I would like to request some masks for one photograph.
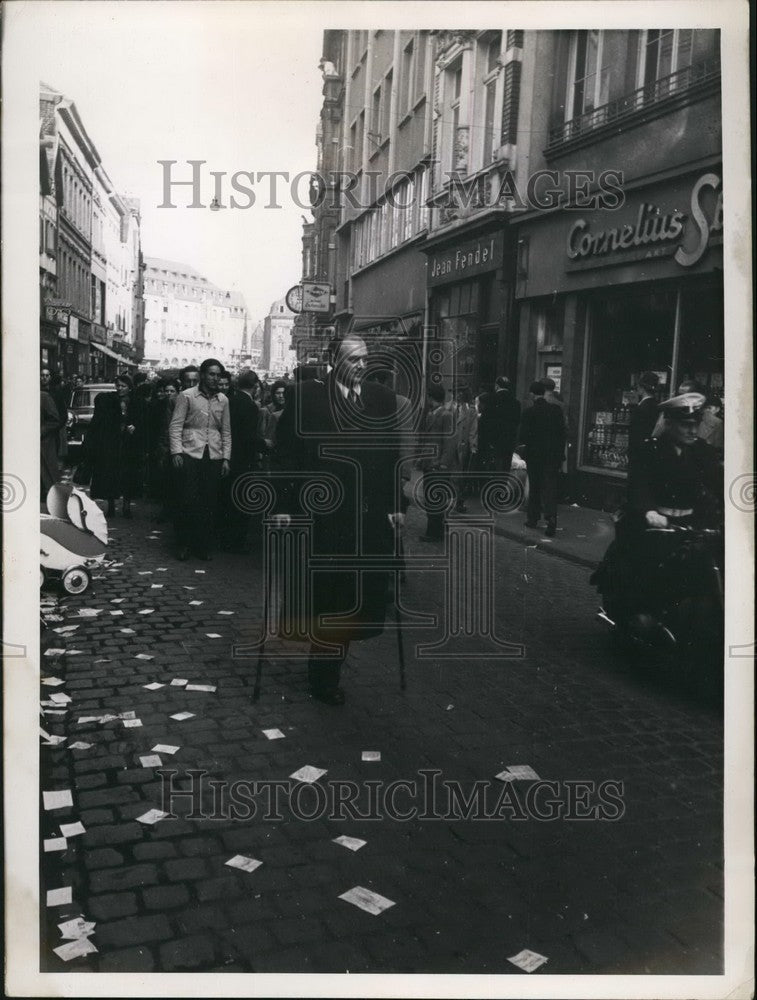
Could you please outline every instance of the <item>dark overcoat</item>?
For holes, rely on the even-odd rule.
[[[125,413],[122,413],[117,392],[99,394],[95,400],[93,416],[85,438],[85,456],[92,470],[92,482],[90,494],[93,498],[108,499],[123,497],[131,499],[141,495],[142,485],[142,464],[146,443],[144,405],[130,393]],[[136,430],[130,434],[125,430],[131,424]]]
[[[312,618],[303,634],[328,643],[367,638],[383,632],[389,571],[367,569],[371,556],[392,556],[395,550],[395,532],[388,517],[402,508],[399,471],[400,438],[396,424],[397,403],[395,393],[378,383],[364,382],[357,407],[343,398],[332,375],[324,381],[309,380],[299,384],[291,394],[278,423],[276,453],[278,512],[294,515],[309,514],[301,492],[304,485],[316,497],[321,480],[324,495],[335,488],[338,497],[331,509],[313,511],[311,554],[323,564],[314,568],[310,554],[306,560],[305,588],[311,603]],[[363,560],[357,568],[344,562],[357,554]],[[324,622],[324,616],[342,616],[340,623]]]

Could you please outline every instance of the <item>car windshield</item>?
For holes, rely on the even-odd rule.
[[[74,392],[71,406],[74,408],[81,408],[93,406],[95,398],[107,389],[101,389],[96,390],[88,389],[79,389]]]

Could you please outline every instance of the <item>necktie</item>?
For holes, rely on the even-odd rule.
[[[348,393],[348,399],[350,406],[356,409],[360,409],[361,407],[360,397],[354,389],[350,389]]]

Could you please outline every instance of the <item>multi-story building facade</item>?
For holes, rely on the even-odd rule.
[[[145,329],[145,362],[156,368],[181,367],[189,363],[198,364],[211,355],[231,367],[241,351],[247,320],[247,311],[243,297],[237,292],[224,290],[216,286],[188,264],[146,256],[144,273]]]
[[[303,276],[330,275],[336,300],[334,312],[321,320],[321,329],[362,330],[370,344],[416,344],[421,379],[436,368],[449,389],[482,390],[499,374],[510,375],[524,404],[533,378],[552,376],[562,392],[569,421],[568,485],[575,499],[613,507],[619,501],[626,484],[628,418],[642,370],[658,371],[661,397],[674,391],[684,378],[694,378],[715,396],[723,393],[722,179],[719,34],[714,30],[524,31],[506,28],[475,31],[356,31],[327,33],[324,42],[324,102],[320,128],[319,167],[342,178],[322,191],[339,205],[335,261],[324,270],[322,227],[331,218],[318,206],[303,233]]]
[[[280,376],[291,372],[297,361],[297,355],[292,345],[295,314],[287,305],[284,298],[272,303],[269,313],[265,318],[263,326],[263,340],[261,362],[261,368],[272,376]]]
[[[326,178],[323,202],[335,201],[340,207],[334,237],[336,257],[331,270],[336,303],[331,321],[339,334],[354,329],[376,343],[403,343],[411,356],[415,347],[418,373],[425,371],[430,340],[438,341],[434,361],[451,391],[466,386],[476,394],[500,371],[514,374],[518,337],[513,315],[515,262],[514,236],[509,224],[518,205],[497,198],[502,186],[516,183],[525,168],[518,160],[518,114],[528,95],[522,89],[523,32],[503,30],[471,31],[355,31],[326,33],[324,48],[324,98],[320,174]],[[331,220],[321,207],[314,210],[314,223],[305,227],[303,273],[307,275],[307,251],[323,241],[318,227]],[[329,185],[329,176],[350,177]],[[340,135],[326,136],[326,124]]]
[[[64,314],[54,304],[57,297],[58,210],[56,196],[55,168],[57,156],[57,137],[49,132],[42,122],[40,134],[39,252],[40,294],[40,359],[42,365],[55,370],[60,366],[59,343],[61,326],[56,317]]]
[[[672,395],[683,380],[693,378],[715,397],[724,393],[721,125],[719,33],[713,30],[629,30],[548,31],[528,34],[525,47],[533,49],[531,93],[525,128],[533,138],[529,154],[529,172],[550,171],[542,187],[543,209],[524,212],[518,219],[517,286],[520,332],[518,383],[523,394],[532,378],[550,375],[559,383],[569,419],[569,463],[575,499],[613,508],[626,490],[629,409],[636,401],[640,373],[650,370],[658,373],[660,398]]]
[[[333,317],[337,276],[336,230],[340,220],[337,173],[343,162],[342,135],[345,93],[343,70],[346,36],[344,31],[326,30],[324,34],[323,53],[320,65],[323,81],[322,93],[324,98],[316,133],[317,163],[311,194],[313,222],[303,224],[302,251],[302,281],[328,284],[331,290],[328,312],[303,311],[296,316],[293,331],[293,347],[300,362],[323,358],[326,346],[334,333]]]
[[[124,266],[124,258],[142,260],[139,216],[118,196],[72,100],[43,84],[40,93],[41,209],[45,230],[45,250],[40,259],[42,358],[68,375],[76,373],[92,378],[110,377],[120,368],[134,368],[140,356],[142,319],[140,266]],[[114,336],[120,324],[121,338]]]

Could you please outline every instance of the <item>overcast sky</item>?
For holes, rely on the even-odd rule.
[[[315,133],[322,97],[319,69],[323,33],[317,23],[291,22],[297,12],[270,5],[98,2],[38,2],[25,6],[25,16],[34,18],[39,79],[72,98],[117,190],[140,198],[142,211],[142,239],[144,255],[165,257],[191,264],[217,284],[243,292],[253,321],[264,317],[271,303],[300,279],[301,216],[308,213],[295,204],[284,184],[279,210],[266,209],[269,181],[254,184],[259,196],[251,209],[189,210],[190,188],[174,188],[174,209],[157,208],[163,201],[163,170],[158,160],[176,160],[173,177],[183,180],[192,178],[187,160],[204,160],[202,202],[210,205],[214,182],[208,171],[288,171],[291,176],[316,167]],[[223,203],[233,193],[227,176],[222,191]],[[306,202],[307,186],[302,184],[300,200]]]

